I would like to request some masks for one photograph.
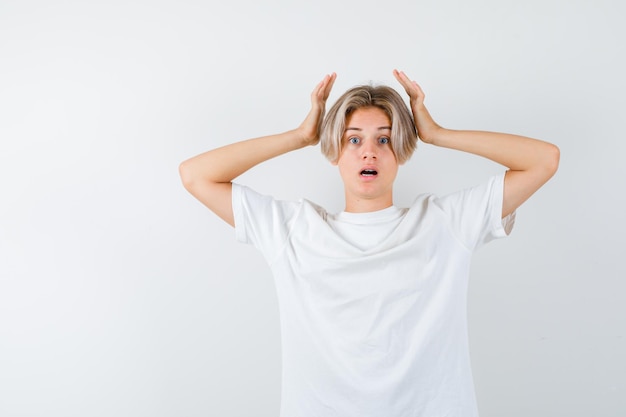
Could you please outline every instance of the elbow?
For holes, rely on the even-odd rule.
[[[179,174],[183,185],[185,189],[190,190],[195,182],[194,178],[193,171],[190,166],[189,160],[186,160],[179,165]]]
[[[549,144],[546,153],[546,160],[545,164],[546,170],[549,174],[549,177],[552,177],[557,171],[559,166],[560,158],[560,150],[557,146],[553,144]]]
[[[557,146],[546,142],[540,153],[535,154],[534,168],[532,169],[534,172],[538,181],[542,184],[544,184],[554,176],[558,169],[560,158],[560,151]]]

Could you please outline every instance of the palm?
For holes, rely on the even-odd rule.
[[[319,142],[319,136],[320,128],[325,112],[325,106],[336,77],[335,73],[327,75],[315,88],[311,95],[311,109],[307,116],[299,128],[299,129],[307,144],[314,145]]]
[[[432,142],[432,137],[440,127],[433,119],[424,104],[425,94],[417,82],[410,80],[405,73],[394,69],[394,76],[404,88],[410,100],[411,109],[414,117],[414,121],[418,131],[418,134],[421,140],[427,143]]]

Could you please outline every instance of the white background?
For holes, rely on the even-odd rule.
[[[336,71],[339,76],[329,102],[353,85],[372,82],[396,85],[391,69],[401,68],[422,85],[433,117],[445,127],[506,131],[545,139],[560,146],[562,158],[559,173],[520,210],[513,236],[483,248],[475,255],[469,296],[470,342],[481,417],[626,416],[626,316],[624,120],[626,109],[624,5],[620,1],[508,0],[270,1],[0,1],[0,416],[278,416],[280,397],[279,317],[272,279],[262,258],[253,248],[236,243],[233,231],[187,194],[179,182],[177,167],[182,160],[222,144],[295,128],[308,111],[310,92],[326,73]],[[238,181],[280,198],[306,197],[336,212],[344,207],[341,179],[315,147],[269,161],[241,177]],[[443,193],[480,182],[503,169],[487,160],[423,145],[400,172],[395,193],[397,205],[407,205],[419,192]]]

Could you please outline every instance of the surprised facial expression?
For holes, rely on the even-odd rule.
[[[340,155],[336,163],[343,179],[346,197],[346,211],[376,211],[393,205],[392,194],[393,183],[396,177],[398,169],[398,164],[391,146],[391,122],[385,111],[376,107],[364,107],[354,111],[346,119],[346,126],[342,140],[342,147]]]

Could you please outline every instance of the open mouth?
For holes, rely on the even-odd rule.
[[[360,175],[369,177],[378,175],[376,170],[365,169],[360,172]]]

